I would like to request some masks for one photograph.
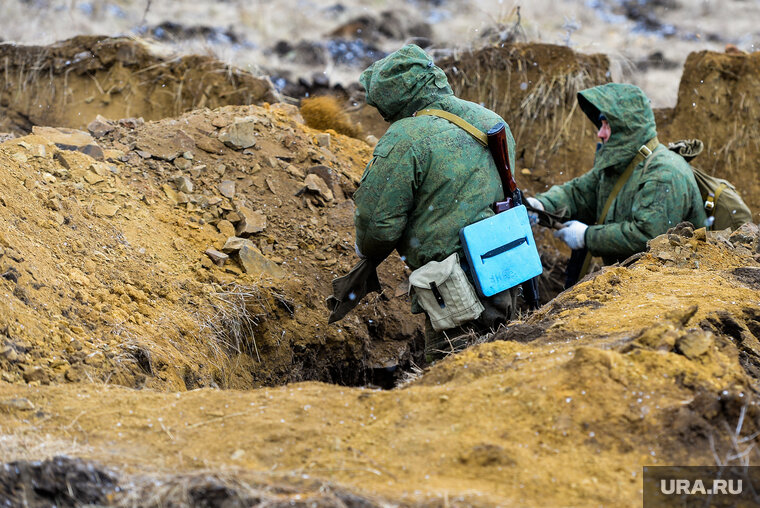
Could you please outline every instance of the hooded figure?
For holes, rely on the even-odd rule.
[[[365,87],[367,103],[375,107],[391,125],[379,141],[354,195],[355,211],[356,245],[358,253],[378,264],[395,249],[413,271],[431,261],[442,261],[455,252],[465,259],[459,237],[460,228],[494,215],[491,204],[505,197],[496,166],[490,152],[461,128],[443,118],[432,116],[413,116],[417,111],[428,108],[443,110],[457,115],[484,132],[503,120],[500,116],[481,106],[455,97],[442,70],[416,45],[408,45],[373,64],[360,75],[360,83]],[[481,331],[511,319],[516,292],[510,290],[488,298],[480,298],[485,310],[472,326]],[[450,348],[451,342],[442,334],[433,332],[428,319],[426,330],[426,353],[429,359],[435,358],[438,350]],[[514,138],[506,127],[511,162],[514,168]],[[412,313],[424,312],[412,294]],[[460,329],[445,332],[448,337],[455,337]]]
[[[578,92],[579,106],[598,129],[605,118],[609,124],[611,136],[598,150],[593,168],[587,173],[564,184],[555,186],[535,198],[546,211],[562,215],[571,221],[557,235],[568,243],[573,249],[587,248],[593,256],[601,256],[606,264],[619,262],[634,254],[645,250],[647,241],[663,233],[683,221],[689,221],[697,227],[704,227],[706,219],[700,194],[690,166],[682,157],[670,151],[656,140],[656,125],[649,101],[641,89],[633,85],[612,83]],[[616,183],[636,157],[643,145],[648,144],[657,157],[643,157],[645,150],[625,183],[612,203],[602,224],[596,224]]]

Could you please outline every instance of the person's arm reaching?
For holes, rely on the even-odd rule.
[[[675,226],[679,219],[672,219],[680,214],[679,195],[674,190],[673,182],[660,179],[653,179],[645,183],[638,191],[632,206],[632,220],[623,222],[590,226],[585,234],[585,242],[587,247],[593,255],[625,258],[636,253],[644,251],[648,240],[666,232],[670,228]]]
[[[378,262],[386,258],[395,248],[405,229],[414,201],[415,175],[417,160],[413,148],[408,147],[401,153],[395,154],[397,147],[390,150],[387,156],[376,156],[366,170],[359,187],[354,194],[356,209],[354,219],[356,231],[356,249],[363,255]]]
[[[537,200],[541,202],[545,210],[551,213],[559,214],[568,219],[575,219],[588,224],[596,223],[597,217],[597,192],[601,173],[597,170],[592,170],[580,176],[561,185],[555,185],[548,190],[535,196]]]

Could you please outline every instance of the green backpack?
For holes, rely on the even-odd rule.
[[[711,221],[710,230],[721,230],[729,228],[735,230],[745,223],[753,221],[751,211],[741,198],[733,184],[724,179],[717,178],[708,174],[701,170],[692,166],[693,173],[705,205],[705,211],[709,221]],[[668,148],[672,151],[682,156],[688,163],[703,151],[704,145],[700,139],[693,139],[669,143]]]

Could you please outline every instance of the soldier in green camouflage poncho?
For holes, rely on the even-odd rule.
[[[408,45],[372,65],[361,74],[360,81],[366,91],[366,102],[375,107],[391,125],[379,141],[354,196],[355,206],[356,247],[359,254],[379,263],[395,249],[413,271],[431,261],[442,261],[456,251],[465,260],[458,232],[463,227],[493,215],[492,202],[505,198],[495,164],[490,152],[459,127],[442,118],[431,116],[413,116],[417,111],[427,108],[444,110],[459,116],[484,132],[504,120],[490,110],[454,96],[444,72],[416,45]],[[485,311],[471,326],[479,332],[512,318],[515,301],[515,291],[506,291],[489,298],[481,298]],[[433,331],[428,319],[426,329],[426,355],[430,361],[452,346],[449,339],[463,333],[463,328],[446,331],[447,337]],[[511,162],[514,168],[514,139],[507,127],[507,134]],[[412,294],[412,313],[421,313],[422,309]]]
[[[638,163],[610,207],[603,224],[595,225],[613,188],[641,147],[656,138],[656,127],[653,113],[647,97],[637,86],[624,84],[606,84],[582,91],[578,95],[579,104],[586,115],[600,130],[599,135],[603,142],[597,152],[593,168],[587,173],[564,184],[555,186],[533,198],[528,198],[529,204],[574,220],[566,222],[566,227],[555,234],[565,241],[573,249],[587,248],[593,256],[601,256],[606,264],[611,264],[625,259],[635,253],[644,251],[648,240],[662,234],[682,221],[689,221],[697,227],[704,227],[706,219],[699,191],[691,169],[684,159],[656,141],[650,143],[657,155]]]

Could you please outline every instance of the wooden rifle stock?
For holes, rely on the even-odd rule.
[[[493,210],[497,214],[523,204],[523,198],[514,178],[512,172],[509,160],[508,146],[506,134],[506,125],[500,122],[487,132],[488,148],[497,167],[505,195],[505,200],[493,203]],[[523,296],[531,309],[538,309],[539,303],[538,278],[536,277],[521,284]]]
[[[505,195],[505,201],[494,203],[494,213],[498,213],[522,204],[522,195],[514,179],[510,165],[506,132],[506,125],[500,122],[487,132],[488,146],[498,170],[504,191]]]

